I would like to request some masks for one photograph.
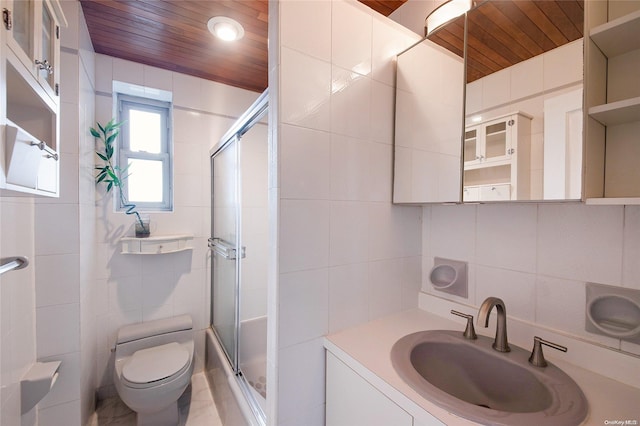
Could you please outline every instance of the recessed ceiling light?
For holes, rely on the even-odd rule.
[[[241,39],[244,35],[244,30],[241,24],[230,18],[222,16],[217,16],[210,19],[207,24],[208,30],[217,37],[225,41],[233,41]]]

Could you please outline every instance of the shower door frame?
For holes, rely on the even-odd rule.
[[[242,136],[246,133],[268,113],[268,89],[266,89],[250,107],[238,119],[210,151],[211,183],[211,238],[209,238],[209,251],[214,249],[214,194],[214,182],[213,163],[216,156],[236,142],[236,176],[235,180],[236,190],[236,216],[235,277],[235,285],[234,328],[235,338],[233,351],[235,356],[230,356],[217,331],[213,325],[214,313],[213,298],[210,299],[209,324],[214,334],[225,354],[239,385],[257,420],[266,425],[266,414],[252,395],[248,385],[242,376],[239,359],[240,343],[240,314],[242,301],[240,300],[242,271],[241,260],[244,255],[244,248],[242,244],[242,199],[240,192],[242,182],[241,177],[241,171],[240,144],[242,140]],[[213,253],[211,259],[210,284],[212,298],[214,293],[214,286]]]

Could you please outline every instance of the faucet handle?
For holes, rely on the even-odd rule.
[[[477,339],[477,337],[473,324],[473,316],[468,314],[463,313],[455,310],[451,310],[451,314],[453,314],[467,319],[467,324],[464,332],[464,336],[466,339],[473,340]]]
[[[534,346],[530,357],[528,362],[537,367],[546,367],[548,364],[545,359],[543,354],[542,345],[544,345],[563,352],[567,352],[567,348],[563,346],[557,344],[543,339],[535,335],[534,340]]]

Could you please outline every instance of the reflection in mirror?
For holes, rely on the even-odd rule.
[[[393,202],[397,203],[460,202],[461,174],[461,144],[463,128],[464,66],[462,50],[453,53],[426,38],[399,55],[397,61],[396,107]],[[464,15],[454,21],[463,29]]]
[[[463,153],[463,201],[549,200],[581,199],[582,149],[583,25],[584,17],[584,0],[487,0],[476,2],[477,6],[468,12],[467,75]],[[423,145],[433,124],[434,110],[449,104],[452,94],[443,94],[437,80],[429,93],[413,94],[410,103],[404,104],[400,98],[413,89],[408,83],[405,56],[407,52],[398,57],[398,82],[399,86],[396,113],[396,155],[394,175],[394,202],[423,202],[456,201],[453,197],[441,197],[434,188],[438,185],[448,187],[458,184],[457,177],[427,171],[429,155]],[[438,44],[462,59],[464,48],[464,20],[460,18],[445,25],[429,36],[426,45]],[[415,71],[416,84],[428,87],[426,81],[437,67],[433,59],[429,64],[423,63]],[[416,103],[417,95],[433,103],[427,111]],[[448,153],[453,153],[461,144],[452,137]],[[436,127],[441,133],[450,122],[444,119]],[[458,129],[454,123],[449,131],[454,132]],[[463,93],[459,88],[450,93]]]
[[[583,50],[582,43],[584,13],[582,0],[547,0],[541,1],[489,0],[481,3],[468,13],[467,60],[467,84],[466,88],[463,193],[463,201],[550,200],[581,199]]]

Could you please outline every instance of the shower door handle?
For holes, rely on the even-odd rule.
[[[224,240],[219,238],[210,238],[208,241],[208,245],[211,250],[220,255],[225,259],[232,260],[237,259],[237,252],[235,246]],[[245,247],[241,247],[241,258],[246,258]]]

